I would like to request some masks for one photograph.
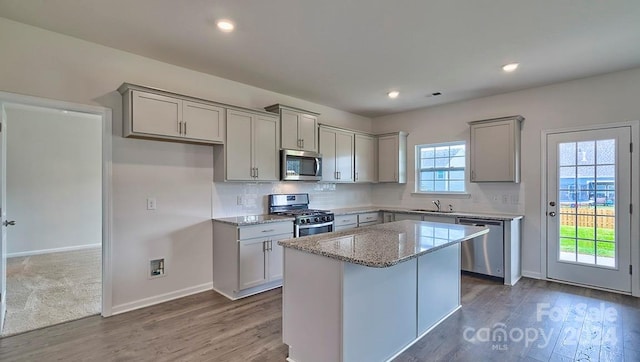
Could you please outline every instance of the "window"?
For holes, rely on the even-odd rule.
[[[465,193],[465,141],[447,143],[418,145],[416,147],[416,192],[433,193]]]

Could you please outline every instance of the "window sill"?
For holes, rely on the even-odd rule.
[[[471,198],[471,194],[467,193],[457,193],[435,192],[412,192],[411,194],[412,196],[431,197],[455,198],[462,199],[467,199]]]

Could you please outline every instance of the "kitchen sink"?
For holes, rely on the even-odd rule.
[[[455,211],[449,211],[445,210],[439,211],[435,210],[423,209],[410,209],[410,211],[422,212],[433,213],[452,213]]]

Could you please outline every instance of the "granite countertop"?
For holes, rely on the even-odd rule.
[[[351,263],[380,268],[389,267],[416,257],[489,232],[489,228],[408,220],[382,224],[346,231],[321,234],[298,238],[279,241],[278,244],[284,247],[295,249]]]
[[[274,215],[266,214],[261,215],[254,215],[240,216],[221,218],[214,218],[211,220],[218,222],[229,224],[237,226],[242,226],[262,224],[277,222],[289,221],[293,221],[295,219],[294,217]]]
[[[375,206],[362,206],[364,207],[343,208],[330,210],[336,215],[343,215],[364,213],[371,212],[388,212],[425,215],[457,217],[465,217],[507,221],[522,219],[523,215],[504,214],[479,212],[447,212],[425,211],[419,211],[416,209],[411,209],[395,207]]]

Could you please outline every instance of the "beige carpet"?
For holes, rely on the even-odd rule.
[[[44,327],[97,314],[101,312],[101,247],[76,251],[63,252],[12,258],[7,259],[7,312],[2,337]]]

